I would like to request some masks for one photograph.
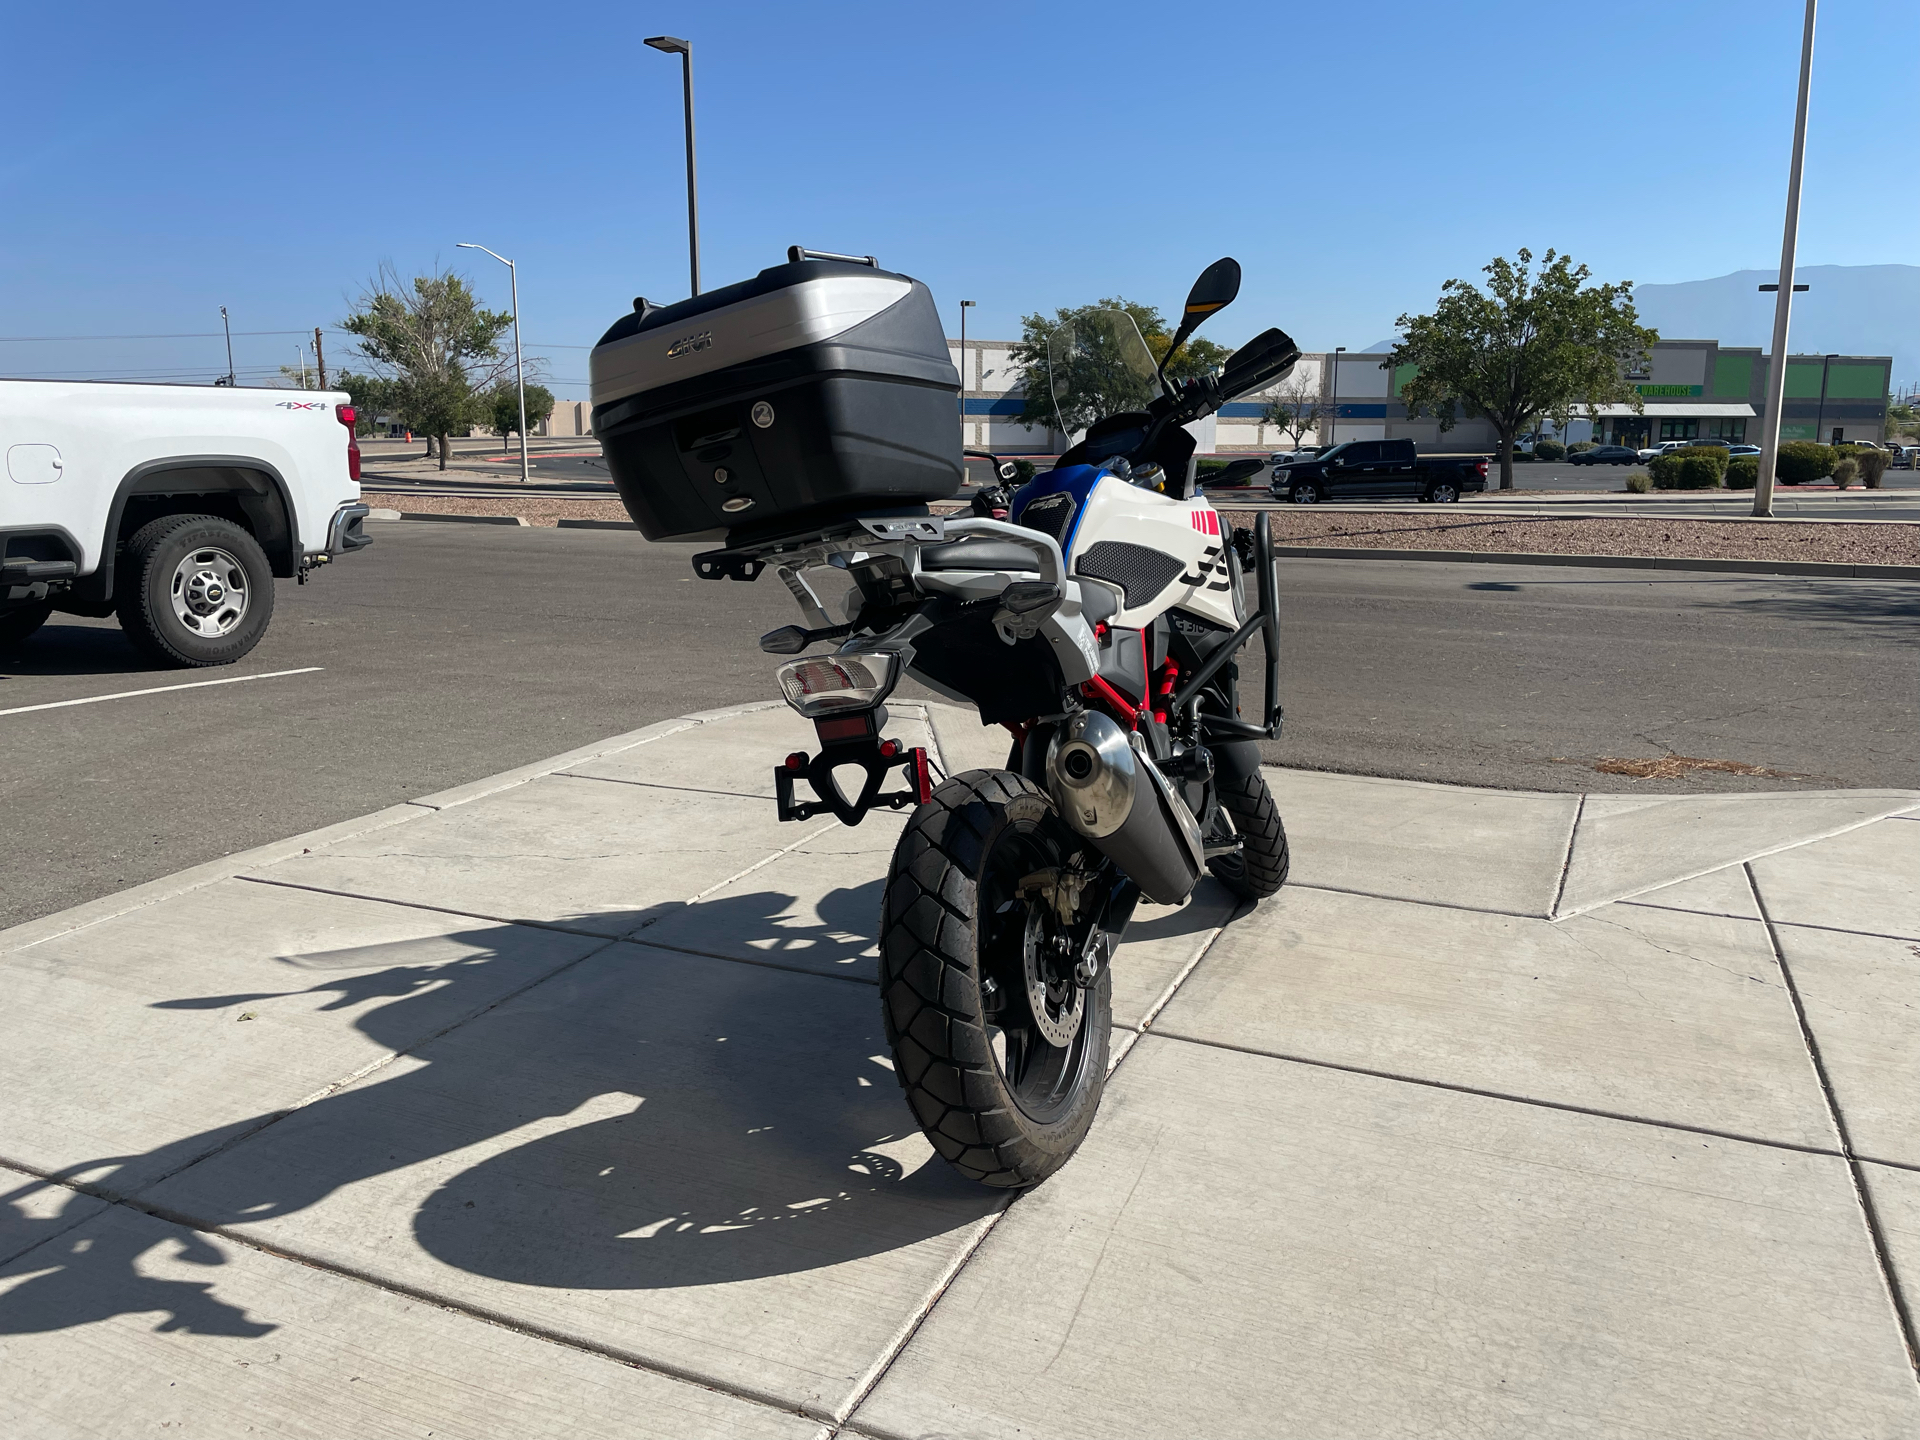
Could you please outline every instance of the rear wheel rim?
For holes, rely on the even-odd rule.
[[[242,563],[228,551],[214,545],[193,549],[177,564],[168,589],[174,616],[189,633],[201,639],[219,639],[231,634],[244,622],[250,603],[250,582]]]
[[[983,992],[990,980],[997,1007],[983,1014],[995,1067],[1009,1096],[1030,1121],[1044,1126],[1068,1115],[1084,1088],[1094,1051],[1095,1017],[1085,989],[1074,984],[1070,967],[1051,948],[1064,929],[1047,903],[1018,894],[1020,881],[1034,872],[1062,865],[1061,848],[1039,823],[1015,821],[999,833],[982,869],[978,895],[979,913],[984,919],[977,957]],[[1065,1038],[1065,1045],[1053,1043],[1048,1034]],[[1036,1008],[1045,1013],[1045,1025],[1036,1019]],[[1091,886],[1083,905],[1092,902]]]

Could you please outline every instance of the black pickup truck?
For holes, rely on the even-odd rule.
[[[1484,457],[1419,457],[1412,439],[1345,441],[1310,459],[1275,469],[1271,492],[1299,504],[1356,499],[1415,499],[1442,503],[1456,501],[1462,493],[1485,491],[1489,461]]]

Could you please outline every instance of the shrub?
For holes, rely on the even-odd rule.
[[[1534,455],[1536,459],[1550,462],[1564,459],[1567,451],[1559,442],[1551,440],[1541,440],[1535,444]]]
[[[1723,476],[1731,458],[1729,450],[1718,446],[1690,446],[1676,453],[1686,456],[1705,458],[1715,466],[1716,476]]]
[[[1653,488],[1651,478],[1645,472],[1633,471],[1628,474],[1625,481],[1625,489],[1629,492],[1637,494],[1646,494]]]
[[[1575,442],[1566,448],[1569,455],[1599,448],[1597,442],[1590,441]]]
[[[1724,477],[1724,483],[1727,488],[1739,490],[1752,490],[1757,486],[1758,457],[1750,456],[1743,456],[1731,459]]]
[[[1837,489],[1846,490],[1858,477],[1860,468],[1858,463],[1850,454],[1841,458],[1836,463],[1831,477]]]
[[[1861,482],[1865,488],[1876,489],[1881,488],[1882,479],[1893,458],[1890,452],[1879,449],[1862,449],[1854,457],[1859,469]]]
[[[1649,464],[1652,486],[1661,490],[1683,490],[1719,488],[1726,463],[1723,452],[1717,452],[1721,458],[1715,459],[1697,449],[1690,448],[1655,457]]]
[[[1782,484],[1799,484],[1815,482],[1831,474],[1838,458],[1832,447],[1811,441],[1792,441],[1779,445],[1776,463],[1776,477]]]

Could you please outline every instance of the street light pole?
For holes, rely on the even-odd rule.
[[[1824,408],[1827,396],[1830,363],[1833,358],[1837,358],[1837,354],[1828,354],[1823,357],[1822,382],[1814,438],[1816,443],[1827,443],[1822,438],[1824,427]]]
[[[960,387],[960,405],[963,446],[966,440],[965,428],[967,380],[966,369],[967,360],[966,345],[966,334],[967,310],[975,307],[976,302],[963,299],[960,303],[960,353],[959,357]]]
[[[1758,517],[1770,517],[1787,365],[1786,357],[1793,284],[1817,0],[1806,0],[1795,126],[1772,341],[1772,354],[1768,369],[1762,437],[1752,513]]]
[[[680,54],[683,65],[683,76],[691,289],[694,296],[700,295],[699,258],[695,153],[694,108],[690,42],[672,36],[658,36],[645,39],[645,45],[663,52]]]
[[[226,348],[229,367],[226,379],[226,386],[231,387],[236,385],[232,352],[230,326],[227,307],[223,305],[220,309],[226,341]]]
[[[1345,352],[1346,346],[1336,347],[1330,358],[1330,389],[1328,439],[1329,447],[1337,443],[1338,403],[1338,357]]]
[[[524,485],[530,481],[527,438],[527,426],[521,344],[517,302],[517,265],[482,245],[458,242],[455,248],[476,248],[507,265],[510,272],[510,287],[514,335],[516,383],[519,408],[519,435],[522,469],[521,480]]]

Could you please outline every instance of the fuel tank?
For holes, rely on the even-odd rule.
[[[1109,620],[1114,627],[1144,628],[1158,615],[1175,606],[1230,628],[1239,623],[1230,571],[1233,558],[1229,537],[1219,515],[1202,494],[1184,502],[1125,481],[1094,465],[1066,466],[1038,475],[1014,495],[1011,516],[1016,523],[1054,535],[1076,579],[1099,581],[1117,594],[1119,609]]]

